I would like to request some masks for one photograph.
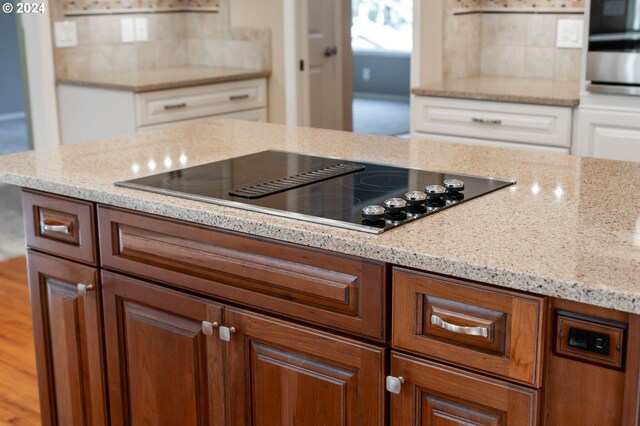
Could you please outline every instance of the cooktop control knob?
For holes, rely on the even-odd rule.
[[[405,212],[407,207],[407,201],[401,198],[389,198],[384,201],[385,212],[390,218],[397,219],[405,216]]]
[[[370,205],[362,208],[361,213],[363,219],[372,221],[383,220],[385,212],[385,208],[381,206],[377,205]]]
[[[434,198],[443,197],[446,193],[446,188],[440,185],[429,185],[425,187],[425,191],[424,191],[429,198]]]
[[[442,207],[446,205],[446,203],[443,197],[445,196],[447,192],[446,188],[440,185],[429,185],[425,187],[425,192],[428,197],[427,207]]]
[[[446,188],[447,192],[457,192],[464,191],[464,182],[458,179],[448,179],[443,182],[444,187]]]
[[[420,191],[411,191],[406,193],[404,197],[407,203],[407,211],[410,213],[422,213],[426,211],[425,205],[427,200],[427,196],[424,192]]]
[[[447,204],[452,204],[459,201],[464,199],[464,194],[461,192],[464,191],[464,182],[458,179],[448,179],[443,182],[447,192],[446,196]]]

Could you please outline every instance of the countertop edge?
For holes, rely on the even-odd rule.
[[[580,102],[579,95],[574,99],[565,99],[542,97],[536,97],[512,95],[481,93],[458,91],[454,93],[449,91],[419,88],[413,88],[411,93],[417,96],[429,96],[447,98],[493,101],[553,106],[564,107],[569,107],[573,108],[578,106]]]
[[[261,70],[259,71],[250,71],[232,75],[211,77],[206,77],[166,83],[159,83],[139,85],[134,85],[100,82],[95,82],[83,80],[77,80],[70,78],[61,78],[56,80],[56,84],[61,84],[85,87],[90,87],[115,90],[126,91],[136,93],[140,93],[152,91],[174,89],[202,85],[244,80],[256,78],[269,78],[272,72],[268,70]]]
[[[331,234],[298,229],[281,225],[234,217],[231,208],[218,206],[221,210],[230,209],[230,214],[215,212],[206,213],[175,205],[168,208],[166,204],[95,190],[84,190],[68,184],[54,182],[8,173],[0,173],[0,181],[21,187],[89,201],[97,203],[161,216],[167,218],[187,221],[191,223],[223,229],[305,246],[337,252],[431,272],[485,283],[505,288],[517,290],[584,303],[634,314],[640,314],[640,296],[629,293],[599,288],[594,284],[563,280],[504,269],[490,268],[448,258],[420,254],[378,245],[373,242],[364,243],[351,241]]]

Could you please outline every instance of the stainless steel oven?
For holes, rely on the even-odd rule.
[[[586,87],[589,91],[640,95],[640,0],[591,0],[590,12],[586,78],[592,82]]]

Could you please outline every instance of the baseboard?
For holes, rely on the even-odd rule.
[[[24,111],[20,112],[16,112],[10,113],[0,114],[0,122],[13,120],[22,119],[26,118],[26,115]]]
[[[401,95],[394,95],[373,93],[359,92],[353,92],[353,98],[371,99],[378,100],[383,100],[403,102],[409,103],[410,99],[409,93],[405,96]]]

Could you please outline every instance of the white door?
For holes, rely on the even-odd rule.
[[[344,128],[343,117],[343,107],[342,54],[341,50],[342,9],[340,0],[307,0],[308,26],[308,45],[309,65],[308,74],[309,78],[310,126],[314,127],[340,130]]]

